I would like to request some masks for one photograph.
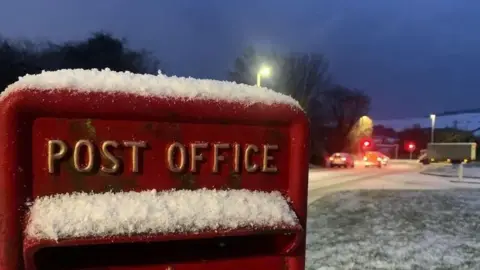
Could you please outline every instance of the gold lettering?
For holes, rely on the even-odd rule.
[[[87,173],[92,171],[94,166],[94,147],[93,143],[88,140],[80,140],[75,144],[73,156],[74,162],[74,166],[77,171],[83,173]],[[86,166],[82,168],[80,162],[80,158],[81,148],[83,147],[87,147],[87,164]]]
[[[48,169],[49,173],[54,173],[55,171],[55,161],[58,160],[62,159],[67,153],[67,147],[66,143],[61,140],[49,140],[48,143]],[[56,152],[56,149],[58,149],[58,152]]]
[[[235,174],[240,172],[240,144],[236,143],[234,143],[234,155],[233,164]]]
[[[278,168],[274,165],[270,167],[268,165],[268,161],[272,161],[274,159],[273,156],[269,156],[268,150],[277,150],[279,149],[278,145],[269,145],[267,144],[263,146],[263,157],[262,172],[269,173],[276,173],[278,170]]]
[[[251,159],[251,155],[252,157],[253,153],[257,153],[259,150],[257,146],[252,144],[247,144],[244,155],[244,166],[246,171],[250,173],[257,171],[258,167],[258,165],[254,164],[252,164]]]
[[[114,141],[104,141],[101,147],[102,151],[102,155],[107,159],[113,164],[110,169],[107,167],[102,165],[101,167],[101,171],[106,173],[113,174],[118,172],[120,168],[120,162],[118,158],[114,156],[112,152],[109,151],[108,147],[118,148],[119,144],[118,142]]]
[[[203,156],[202,154],[198,154],[197,151],[201,149],[205,149],[209,146],[208,145],[207,143],[194,143],[190,145],[191,150],[190,167],[190,171],[193,172],[197,172],[197,161],[201,161],[203,160]]]
[[[124,141],[123,144],[126,147],[131,147],[132,149],[132,155],[131,164],[132,172],[137,173],[139,172],[139,148],[145,148],[147,147],[147,143],[142,141]]]
[[[219,150],[222,149],[226,149],[230,148],[230,145],[226,143],[218,143],[214,144],[213,143],[213,148],[214,152],[213,157],[214,157],[213,162],[213,169],[212,169],[214,173],[218,173],[219,171],[219,161],[224,161],[225,159],[225,157],[224,156],[219,154]]]
[[[242,145],[238,143],[223,143],[219,142],[211,144],[212,150],[209,143],[191,143],[189,147],[179,142],[175,142],[168,145],[166,153],[165,162],[168,169],[172,172],[177,173],[185,171],[189,165],[188,170],[193,173],[201,171],[200,163],[206,161],[210,156],[206,156],[207,152],[203,153],[201,150],[213,151],[212,156],[212,173],[219,173],[223,163],[233,162],[227,166],[233,166],[233,173],[240,173],[242,169],[249,173],[259,172],[266,173],[277,173],[279,168],[275,161],[274,151],[279,149],[279,144],[265,144],[261,145],[249,144]],[[131,166],[132,172],[136,173],[140,172],[141,150],[148,147],[148,143],[144,141],[125,141],[121,142],[112,140],[101,141],[100,153],[103,161],[99,164],[101,172],[109,174],[116,174],[120,172],[122,167],[122,158],[115,155],[115,150],[122,145],[126,147],[131,147]],[[76,171],[83,173],[91,173],[96,167],[96,146],[92,141],[83,139],[76,142],[73,151],[73,164]],[[69,147],[67,143],[61,140],[48,140],[48,172],[52,174],[57,170],[58,163],[69,155]],[[223,154],[221,150],[226,150]],[[256,157],[258,153],[258,162]]]
[[[186,158],[187,152],[186,154],[186,149],[181,143],[175,142],[170,145],[167,150],[167,165],[170,171],[177,173],[182,171],[185,169],[186,163]],[[177,166],[175,163],[175,154],[176,150],[180,152],[180,164]]]

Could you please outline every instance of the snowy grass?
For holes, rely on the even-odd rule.
[[[349,191],[330,194],[309,205],[309,213],[307,243],[307,269],[456,269],[480,269],[480,190],[476,189],[458,190],[432,190],[410,191],[391,190]]]
[[[175,190],[158,192],[154,190],[141,192],[128,192],[93,194],[84,193],[64,194],[37,198],[30,207],[29,221],[26,227],[26,235],[32,238],[56,240],[61,239],[83,237],[102,237],[122,235],[180,233],[196,233],[204,231],[227,230],[246,228],[253,229],[264,229],[288,227],[292,227],[298,224],[296,216],[285,198],[278,192],[265,192],[245,190]]]

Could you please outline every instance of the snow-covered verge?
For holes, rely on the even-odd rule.
[[[291,227],[296,226],[298,222],[295,214],[284,197],[278,192],[266,192],[243,190],[203,190],[175,190],[158,192],[154,190],[141,192],[128,192],[93,194],[84,193],[62,194],[38,198],[31,204],[29,219],[26,229],[26,235],[32,238],[56,240],[60,239],[82,237],[101,237],[121,235],[177,233],[195,233],[214,230],[227,230],[243,228],[268,228]]]
[[[480,189],[447,189],[445,190],[377,190],[345,191],[326,195],[309,206],[309,213],[307,241],[307,269],[413,269],[480,269],[480,214]]]
[[[452,181],[448,178],[422,174],[417,172],[408,172],[404,173],[385,175],[357,183],[351,188],[356,190],[363,189],[385,189],[406,190],[404,189],[413,190],[422,190],[426,189],[429,190],[448,189],[471,188],[480,188],[480,186],[469,181]],[[344,188],[348,190],[348,187]]]
[[[424,170],[421,172],[424,174],[439,176],[448,177],[453,177],[457,178],[458,177],[458,173],[459,165],[455,164],[450,164],[452,165],[436,166],[429,166]],[[478,164],[474,163],[470,163],[468,164],[464,164],[463,167],[463,177],[466,178],[480,179],[480,167]]]
[[[125,93],[151,97],[209,100],[216,100],[230,102],[240,102],[247,105],[256,103],[273,104],[286,104],[301,110],[301,107],[297,101],[291,97],[274,91],[270,89],[224,81],[178,77],[170,77],[163,75],[136,74],[129,72],[116,72],[108,69],[102,70],[65,69],[54,71],[44,71],[39,74],[22,76],[17,82],[12,84],[0,95],[0,99],[16,91],[31,90],[49,91],[56,90],[67,90],[87,92],[120,93]]]

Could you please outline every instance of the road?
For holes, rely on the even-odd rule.
[[[366,182],[375,182],[375,179],[379,179],[385,176],[390,175],[401,174],[418,171],[419,167],[416,163],[406,162],[394,162],[383,168],[365,168],[358,163],[354,169],[311,169],[309,175],[309,195],[308,202],[309,204],[326,194],[330,192],[354,188]]]

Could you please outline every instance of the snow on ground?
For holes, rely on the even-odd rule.
[[[330,194],[309,205],[309,212],[307,240],[307,269],[453,269],[480,269],[480,214],[480,189],[446,189],[442,190],[368,190],[344,191]]]
[[[390,164],[386,166],[393,166],[397,169],[404,169],[421,168],[422,166],[422,165],[416,162],[405,162],[407,163],[402,163]]]
[[[343,189],[389,189],[402,190],[409,189],[407,190],[444,189],[467,188],[480,188],[479,184],[473,184],[469,181],[459,182],[453,182],[446,178],[429,175],[424,175],[417,172],[407,172],[405,173],[386,175],[363,181],[356,183],[351,187],[346,187]]]
[[[321,188],[329,189],[330,186],[336,186],[335,190],[380,189],[439,189],[462,188],[479,188],[480,185],[473,183],[469,178],[464,181],[456,181],[452,182],[451,179],[427,174],[422,174],[415,170],[414,166],[407,164],[392,164],[383,169],[374,169],[366,170],[362,169],[348,170],[311,170],[309,174],[309,191]],[[392,169],[397,170],[390,173],[384,174]],[[409,171],[400,171],[411,168]],[[362,181],[355,181],[358,179]]]
[[[13,92],[27,90],[40,90],[44,91],[59,90],[65,90],[114,93],[127,93],[139,95],[166,98],[200,99],[241,102],[247,105],[256,103],[273,104],[279,103],[289,105],[298,109],[302,109],[297,101],[291,97],[274,91],[270,89],[224,81],[178,77],[170,77],[163,75],[136,74],[129,72],[116,72],[108,69],[102,70],[65,69],[56,71],[44,71],[40,74],[23,76],[16,82],[12,84],[1,94],[0,98],[4,98]]]
[[[193,233],[209,230],[247,228],[266,228],[289,227],[297,225],[297,219],[295,214],[291,209],[286,199],[278,192],[269,193],[256,191],[240,190],[224,190],[220,191],[203,189],[192,191],[188,190],[166,191],[159,192],[155,191],[90,194],[85,193],[61,194],[36,199],[31,206],[29,220],[26,230],[27,235],[32,238],[57,240],[67,238],[94,236],[100,237],[118,235],[177,233]]]
[[[379,169],[380,170],[350,170],[349,175],[344,171],[336,175],[332,170],[329,174],[323,173],[310,172],[309,177],[309,192],[308,203],[310,204],[328,193],[346,190],[371,189],[411,189],[415,190],[422,189],[440,189],[463,188],[480,188],[480,184],[472,183],[469,179],[464,181],[452,181],[447,178],[421,174],[416,171],[400,171],[388,172],[389,169]],[[402,167],[395,164],[395,171]],[[386,170],[388,173],[381,171]]]
[[[309,190],[330,187],[328,186],[337,185],[349,182],[356,179],[360,176],[374,176],[379,173],[373,169],[367,173],[363,171],[360,175],[358,170],[351,170],[347,169],[340,171],[332,171],[310,172],[309,175]]]
[[[439,166],[432,166],[426,167],[428,168],[422,172],[425,174],[434,175],[448,177],[458,178],[458,173],[459,165],[455,164]],[[476,163],[469,163],[463,165],[463,177],[468,178],[475,178],[480,182],[480,166]],[[469,182],[473,179],[468,179]]]
[[[307,270],[347,269],[480,269],[480,236],[477,232],[480,228],[480,184],[454,183],[443,177],[424,175],[414,171],[383,175],[360,181],[347,183],[327,192],[309,205],[307,232]]]
[[[345,169],[343,170],[330,170],[326,169],[324,170],[317,170],[319,171],[311,170],[309,173],[309,189],[317,188],[345,182],[350,180],[350,178],[358,175],[358,170]]]

